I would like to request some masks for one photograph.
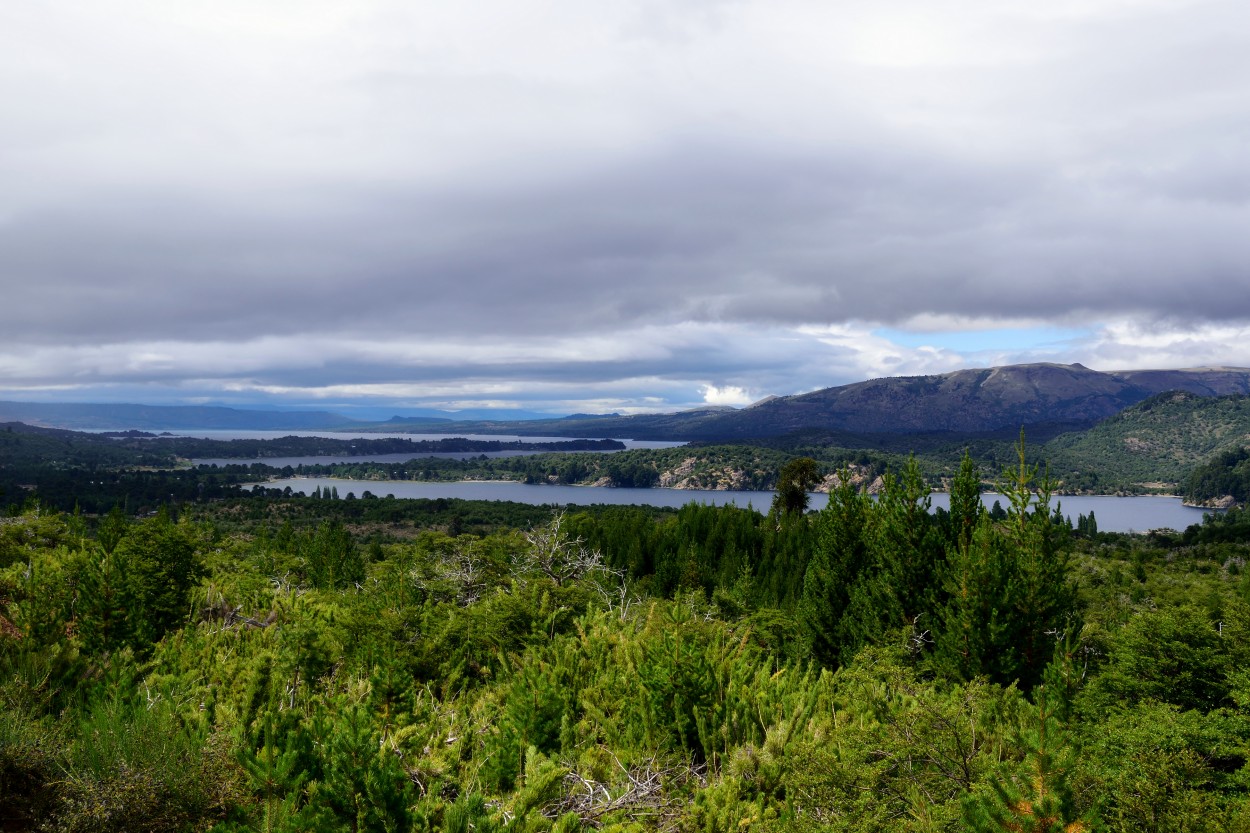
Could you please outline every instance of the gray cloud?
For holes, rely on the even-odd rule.
[[[210,13],[123,2],[106,14],[59,2],[13,12],[0,46],[0,276],[5,302],[0,307],[0,395],[120,395],[149,384],[162,395],[297,400],[344,389],[365,397],[566,403],[579,398],[637,408],[688,404],[735,387],[745,396],[793,392],[885,373],[942,371],[970,363],[1043,357],[1081,362],[1250,363],[1243,336],[1250,328],[1250,48],[1241,4],[1217,2],[1086,3],[1013,11],[995,4],[750,2],[606,3],[592,15],[582,5],[550,0],[521,15],[512,5],[414,10],[405,4],[220,4]],[[946,334],[1050,322],[1089,334],[1062,347],[1008,343],[987,351],[944,348]],[[927,351],[873,336],[879,325],[933,332]]]

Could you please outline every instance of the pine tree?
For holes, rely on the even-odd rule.
[[[337,520],[324,521],[312,535],[305,537],[300,548],[303,554],[309,581],[316,587],[327,589],[342,588],[363,580],[365,575],[364,559],[342,522]]]
[[[1075,755],[1067,741],[1066,726],[1060,719],[1061,697],[1052,695],[1048,686],[1040,686],[1035,693],[1036,705],[1026,712],[1026,723],[1018,734],[1017,743],[1026,751],[1023,761],[991,782],[992,793],[972,796],[964,803],[964,818],[970,830],[979,833],[1006,831],[1010,833],[1084,833],[1092,828],[1076,809],[1067,777]]]
[[[851,598],[851,589],[868,562],[867,526],[872,508],[870,499],[852,483],[848,470],[839,472],[838,482],[830,492],[828,504],[817,519],[817,543],[805,573],[800,614],[813,657],[828,667],[836,664],[843,648],[842,620]]]
[[[281,731],[273,712],[269,710],[259,722],[258,737],[248,740],[258,742],[262,745],[256,751],[250,741],[240,754],[240,763],[250,779],[252,788],[261,800],[259,826],[260,833],[276,833],[306,829],[307,821],[303,816],[302,789],[309,775],[305,767],[305,752],[292,740],[295,733]]]
[[[881,624],[889,629],[907,626],[926,611],[941,547],[940,537],[934,528],[929,510],[931,502],[929,487],[922,477],[918,463],[912,456],[899,477],[886,477],[885,486],[877,501],[871,538],[872,560],[878,578],[880,609],[883,613]]]
[[[105,518],[101,520],[97,532],[97,541],[105,554],[111,555],[124,537],[129,526],[129,522],[119,506],[114,506]]]
[[[76,627],[84,649],[89,654],[95,655],[115,650],[129,643],[130,623],[127,615],[128,601],[126,576],[120,559],[102,547],[87,553],[79,575],[75,613]]]
[[[967,680],[984,675],[997,682],[1012,682],[1018,663],[1008,622],[1009,613],[1006,607],[1012,580],[1010,563],[1001,540],[987,514],[983,515],[972,531],[966,546],[961,543],[948,549],[947,558],[941,570],[941,590],[946,600],[938,609],[938,621],[935,628],[935,648],[932,663],[943,674],[954,679]]]
[[[999,489],[1010,501],[1008,517],[1003,529],[1012,563],[1013,578],[1007,603],[1014,645],[1019,654],[1018,679],[1026,689],[1038,682],[1053,653],[1054,635],[1072,627],[1077,604],[1076,589],[1069,576],[1068,526],[1056,524],[1050,505],[1053,487],[1047,475],[1038,480],[1038,466],[1027,464],[1023,429],[1017,446],[1018,466],[1008,473]]]
[[[948,522],[948,536],[952,545],[957,549],[966,551],[970,547],[973,532],[985,510],[980,499],[980,480],[974,463],[969,453],[965,451],[958,474],[951,483]]]
[[[934,666],[943,673],[965,681],[981,674],[1003,685],[1018,681],[1027,690],[1037,683],[1053,652],[1054,636],[1075,626],[1076,590],[1069,577],[1069,557],[1066,547],[1066,527],[1055,526],[1050,507],[1051,486],[1047,480],[1037,481],[1038,468],[1027,463],[1023,435],[1017,448],[1018,466],[1006,473],[999,487],[1009,506],[1000,522],[993,514],[971,509],[972,466],[964,465],[952,496],[953,545],[948,546],[946,560],[939,570],[942,600],[937,609]]]
[[[320,753],[320,778],[310,791],[310,802],[317,815],[308,829],[348,829],[362,833],[390,833],[409,830],[414,791],[397,754],[380,740],[379,734],[366,710],[357,703],[317,714],[312,722],[314,735],[318,736],[317,748]]]
[[[200,576],[201,568],[194,540],[184,527],[173,523],[166,510],[162,508],[157,516],[131,528],[117,546],[112,558],[116,559],[115,569],[124,577],[123,594],[127,608],[128,634],[137,648],[148,646],[160,639],[167,630],[181,623],[188,613],[188,593]]]

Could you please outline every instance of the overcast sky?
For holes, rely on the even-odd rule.
[[[757,0],[479,0],[463,3],[290,0],[25,2],[0,5],[0,399],[307,405],[330,409],[499,406],[557,412],[674,410],[704,403],[733,404],[871,378],[1027,361],[1079,362],[1096,369],[1250,364],[1250,3],[1155,0]]]

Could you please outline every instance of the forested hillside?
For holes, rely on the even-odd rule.
[[[1186,500],[1196,504],[1231,501],[1244,506],[1250,497],[1250,445],[1221,453],[1207,463],[1196,468],[1188,475],[1183,485]]]
[[[1246,526],[1236,511],[1177,536],[1100,535],[1085,518],[1075,533],[1051,514],[1045,489],[1021,454],[1003,483],[1006,511],[993,517],[979,508],[976,468],[968,459],[955,482],[950,512],[927,512],[927,489],[915,464],[901,469],[872,501],[845,481],[819,514],[780,504],[771,512],[693,506],[674,512],[624,508],[554,514],[539,507],[265,496],[188,504],[139,520],[117,511],[98,518],[29,509],[0,523],[0,827],[6,830],[93,831],[677,831],[693,833],[974,830],[1245,831],[1250,824],[1250,618]]]
[[[1224,451],[1237,450],[1250,443],[1250,396],[1205,397],[1183,392],[1170,392],[1153,397],[1128,409],[1083,432],[1063,435],[1047,442],[1042,450],[1056,476],[1063,478],[1065,486],[1099,490],[1099,484],[1125,485],[1161,482],[1173,490],[1201,463]]]

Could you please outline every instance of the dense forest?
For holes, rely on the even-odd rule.
[[[928,511],[928,487],[916,461],[890,469],[875,500],[844,478],[820,512],[804,512],[803,490],[784,487],[768,514],[729,507],[565,509],[459,502],[240,494],[167,503],[153,513],[58,511],[31,502],[0,523],[0,827],[6,830],[249,831],[902,831],[973,830],[1250,831],[1250,519],[1236,510],[1179,534],[1100,534],[1091,518],[1070,527],[1056,516],[1048,484],[1020,449],[998,484],[1006,504],[992,515],[980,507],[978,468],[966,458],[952,484],[951,511]],[[799,484],[812,473],[801,464],[786,473]]]
[[[1223,452],[1204,464],[1191,471],[1184,483],[1184,493],[1187,500],[1196,503],[1209,502],[1226,496],[1239,504],[1244,505],[1250,497],[1250,446]]]

